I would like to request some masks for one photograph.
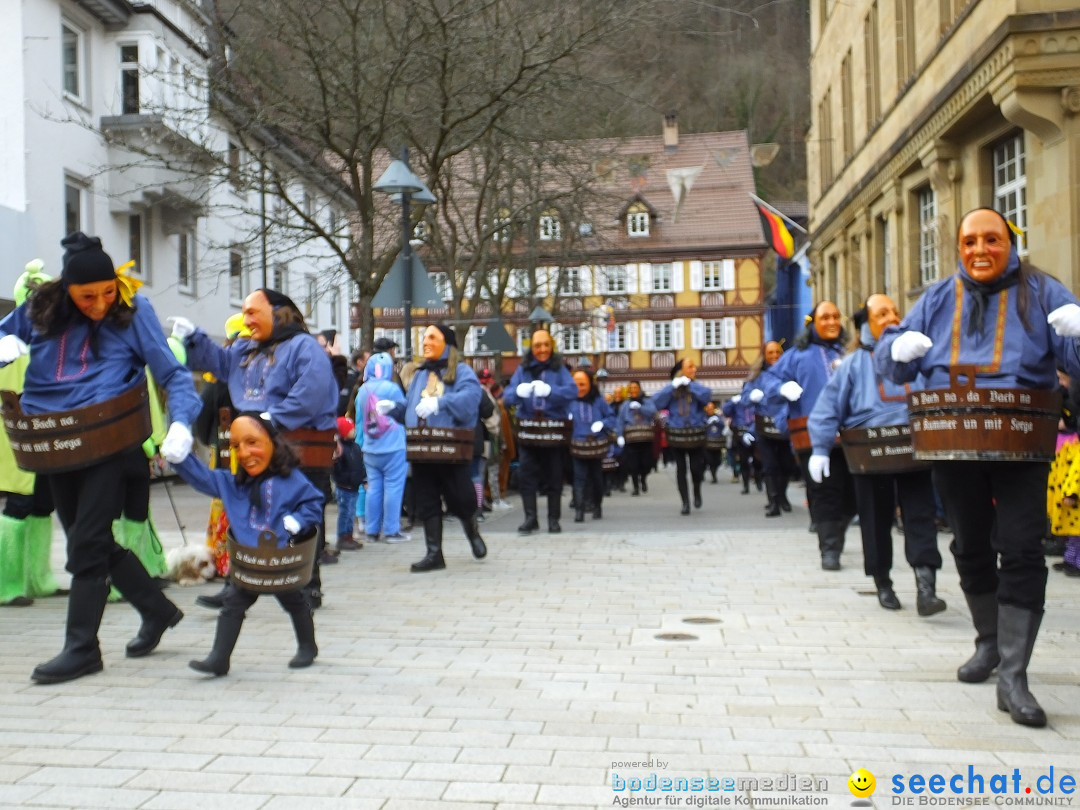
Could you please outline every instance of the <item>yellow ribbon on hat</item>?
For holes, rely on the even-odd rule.
[[[115,269],[118,285],[118,290],[122,299],[126,305],[131,306],[135,295],[145,282],[140,279],[129,276],[126,271],[136,266],[136,262],[132,260]]]

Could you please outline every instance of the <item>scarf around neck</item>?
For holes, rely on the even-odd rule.
[[[985,334],[985,315],[990,296],[1017,285],[1020,281],[1019,258],[1014,246],[1010,252],[1009,261],[1002,276],[989,283],[981,283],[971,278],[959,259],[958,264],[961,280],[965,289],[971,298],[972,304],[967,323],[967,335]]]

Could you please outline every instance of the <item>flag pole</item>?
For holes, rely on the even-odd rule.
[[[757,203],[783,219],[787,223],[805,235],[809,235],[808,231],[777,209],[754,194],[748,192],[749,196]]]

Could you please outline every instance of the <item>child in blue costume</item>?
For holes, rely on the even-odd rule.
[[[221,499],[235,540],[241,545],[257,547],[260,534],[268,530],[277,537],[279,548],[288,545],[290,538],[307,539],[314,537],[322,516],[323,498],[321,493],[298,469],[298,458],[290,446],[282,441],[268,414],[243,412],[231,423],[230,445],[239,462],[236,475],[226,470],[212,470],[193,454],[177,460],[165,454],[178,473],[199,492]],[[247,609],[257,601],[259,594],[245,589],[234,581],[234,586],[226,592],[211,653],[204,661],[192,660],[189,665],[197,671],[218,676],[227,674],[231,658]],[[298,642],[298,653],[289,663],[289,668],[303,668],[312,664],[318,652],[315,642],[312,609],[304,597],[301,586],[293,590],[274,594],[281,605],[291,616]]]

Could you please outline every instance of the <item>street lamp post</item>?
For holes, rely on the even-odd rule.
[[[435,202],[435,198],[423,182],[410,169],[408,163],[408,147],[402,147],[400,159],[394,160],[379,179],[373,186],[374,190],[389,194],[399,194],[401,201],[402,240],[401,269],[404,273],[404,291],[401,302],[404,314],[404,326],[405,354],[408,361],[412,361],[412,321],[411,312],[413,300],[413,255],[411,243],[412,232],[410,207],[412,200],[422,204],[431,204]]]

